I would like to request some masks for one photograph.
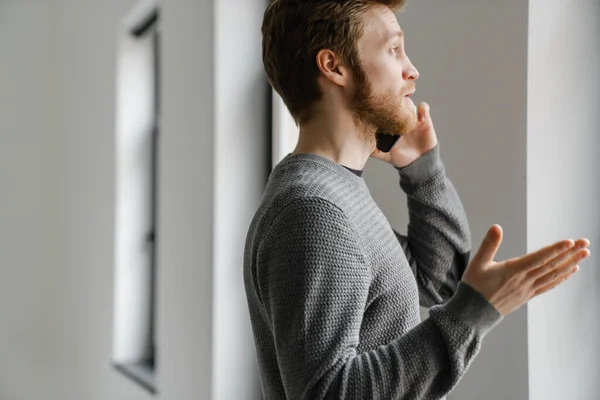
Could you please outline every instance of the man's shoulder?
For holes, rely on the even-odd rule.
[[[269,230],[274,224],[285,227],[310,227],[325,221],[329,223],[336,223],[347,219],[343,203],[328,191],[326,185],[320,188],[299,183],[290,185],[273,196],[272,201],[262,203],[255,218],[256,230],[263,232]]]
[[[352,173],[339,166],[339,168],[310,160],[286,161],[275,168],[270,176],[261,201],[250,227],[249,238],[255,245],[262,240],[266,233],[276,222],[278,226],[288,226],[292,228],[309,228],[308,225],[319,223],[342,223],[346,224],[353,214],[358,209],[370,199],[370,195],[363,182],[359,178],[353,179]]]
[[[250,227],[250,232],[256,241],[261,241],[270,230],[276,225],[280,231],[287,229],[304,229],[327,223],[333,224],[346,220],[344,203],[340,197],[335,195],[335,191],[328,182],[308,181],[301,179],[291,179],[287,178],[287,182],[275,188],[267,188]]]
[[[302,163],[288,163],[274,170],[270,177],[263,196],[261,204],[265,209],[277,212],[293,204],[300,205],[305,203],[310,204],[329,203],[341,206],[341,197],[335,193],[344,192],[344,187],[348,187],[352,184],[334,171],[315,163],[304,162]]]

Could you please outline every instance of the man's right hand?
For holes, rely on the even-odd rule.
[[[511,313],[526,303],[531,299],[556,287],[579,270],[578,264],[591,254],[587,248],[590,244],[587,239],[580,239],[575,242],[569,239],[561,241],[532,253],[517,258],[495,263],[493,259],[502,241],[502,230],[500,226],[494,224],[489,230],[479,250],[463,274],[462,281],[477,291],[503,315]]]

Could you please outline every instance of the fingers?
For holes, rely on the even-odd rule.
[[[573,247],[575,243],[570,239],[563,240],[534,252],[514,260],[512,264],[521,272],[528,272],[537,268],[545,264],[554,258]]]
[[[473,258],[472,265],[486,266],[492,263],[495,256],[499,248],[502,241],[503,233],[502,228],[498,225],[493,225],[488,231],[482,242],[481,246],[476,254]]]
[[[538,278],[533,285],[534,289],[545,286],[568,274],[570,270],[571,270],[575,267],[582,261],[590,255],[589,249],[578,250],[575,254],[572,254],[555,268]]]
[[[574,264],[572,259],[578,256],[583,256],[583,259],[589,256],[589,252],[583,252],[581,251],[589,246],[589,241],[586,239],[581,239],[576,241],[574,246],[570,249],[560,254],[543,265],[530,271],[528,274],[530,278],[535,280],[550,273],[558,268],[562,268],[566,265],[572,266],[580,260],[575,260]]]
[[[571,267],[566,274],[560,276],[556,279],[545,285],[535,290],[534,294],[532,298],[540,295],[549,291],[553,289],[559,285],[564,282],[577,272],[579,271],[579,267],[577,264],[575,267]]]
[[[376,148],[375,148],[373,152],[371,153],[371,157],[381,160],[385,162],[391,162],[391,157],[390,153],[385,153]]]

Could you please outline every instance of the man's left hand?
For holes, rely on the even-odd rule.
[[[417,108],[418,119],[416,128],[409,133],[403,135],[396,143],[389,153],[382,152],[376,148],[370,157],[376,158],[389,163],[395,167],[400,168],[407,166],[418,159],[419,157],[435,147],[438,143],[438,141],[430,114],[430,108],[427,103],[421,102]]]

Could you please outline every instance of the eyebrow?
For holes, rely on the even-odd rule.
[[[396,31],[389,35],[388,36],[385,40],[384,43],[388,43],[390,41],[394,38],[399,37],[401,40],[404,36],[404,32],[401,28],[399,31]]]

